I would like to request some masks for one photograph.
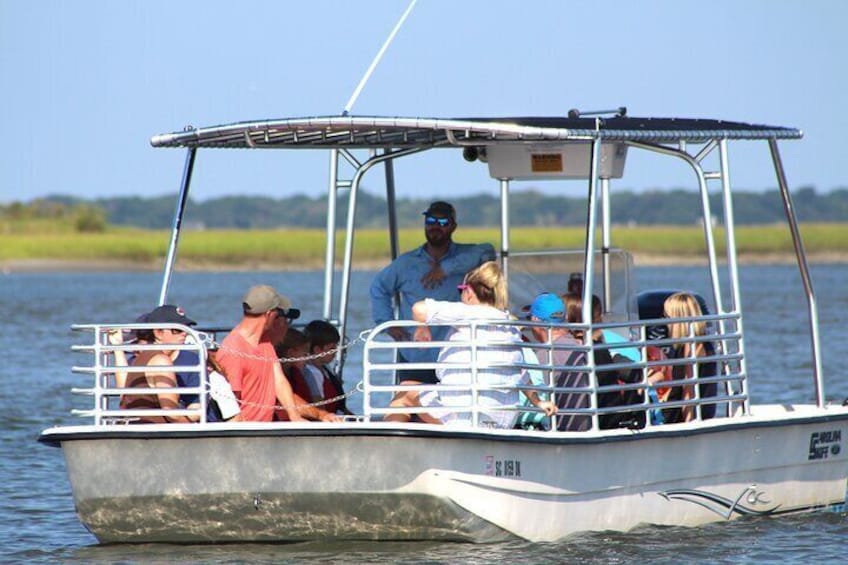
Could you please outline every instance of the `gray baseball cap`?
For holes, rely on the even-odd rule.
[[[291,307],[291,301],[286,297],[278,293],[274,288],[269,285],[258,285],[250,288],[244,296],[242,301],[244,312],[250,314],[262,314],[275,309],[289,310]]]

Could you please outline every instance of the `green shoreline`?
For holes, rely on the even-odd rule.
[[[110,229],[101,233],[79,233],[71,231],[10,233],[0,234],[0,272],[123,270],[161,271],[170,239],[168,230]],[[322,268],[326,252],[324,230],[280,229],[276,230],[223,230],[185,231],[181,236],[176,266],[178,270],[214,271],[219,270],[310,270]],[[704,264],[704,230],[698,226],[619,226],[614,229],[613,246],[630,251],[636,265],[689,264]],[[795,258],[791,235],[786,226],[742,226],[735,229],[736,248],[740,263],[794,263]],[[802,224],[801,230],[809,262],[848,263],[848,223],[834,224]],[[586,230],[575,227],[518,227],[510,231],[510,248],[512,252],[534,249],[549,250],[582,249]],[[365,229],[357,231],[354,249],[354,267],[358,269],[376,269],[388,262],[389,252],[388,236],[384,230]],[[500,234],[492,229],[462,228],[456,234],[457,241],[489,242],[499,248]],[[400,230],[400,249],[404,251],[417,247],[424,240],[420,228]],[[712,230],[718,255],[723,257],[726,235],[722,228]],[[344,237],[339,235],[336,242],[336,261],[344,255]]]
[[[75,272],[162,272],[165,260],[155,261],[93,260],[29,259],[0,261],[0,274],[24,273]],[[310,264],[299,262],[294,263],[254,262],[216,264],[206,262],[200,263],[176,261],[176,272],[223,272],[256,271],[273,272],[323,270],[323,262],[316,261]],[[683,255],[654,255],[634,254],[634,266],[692,266],[706,264],[702,258]],[[782,254],[740,255],[737,261],[743,265],[766,264],[796,264],[796,257],[788,252]],[[807,255],[808,264],[848,264],[848,253],[813,253]],[[377,270],[386,265],[387,261],[354,261],[354,270]]]

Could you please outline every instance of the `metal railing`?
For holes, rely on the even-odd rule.
[[[469,320],[459,324],[430,324],[438,336],[437,327],[467,327],[469,338],[457,341],[449,336],[432,341],[394,341],[387,337],[389,328],[402,327],[411,330],[421,325],[410,321],[387,322],[374,328],[365,341],[363,356],[363,421],[377,420],[392,414],[457,415],[474,427],[493,427],[491,413],[538,414],[544,410],[520,401],[506,405],[481,402],[494,393],[519,393],[532,390],[559,405],[556,414],[544,420],[546,430],[557,431],[566,418],[589,418],[591,430],[608,429],[605,419],[618,414],[618,427],[642,428],[655,426],[650,415],[659,410],[693,407],[695,419],[702,420],[705,406],[716,406],[716,416],[747,414],[747,397],[738,313],[687,318],[663,319],[597,324],[551,324],[514,320]],[[93,376],[93,387],[72,389],[74,393],[93,397],[93,408],[72,410],[75,415],[94,418],[94,425],[136,422],[149,417],[187,417],[192,421],[207,422],[208,388],[206,334],[178,324],[94,324],[73,326],[74,331],[91,332],[92,342],[71,347],[74,351],[91,354],[91,365],[74,365],[73,372]],[[197,354],[197,364],[167,366],[167,372],[198,373],[198,385],[190,387],[137,388],[118,385],[118,378],[151,371],[151,367],[118,362],[115,354],[136,355],[147,352],[188,350]],[[131,409],[120,407],[121,397],[160,394],[197,395],[197,408]],[[185,330],[187,337],[185,344],[110,343],[110,333],[155,329]],[[461,394],[462,402],[426,407],[390,407],[391,396],[406,391]],[[396,374],[412,370],[467,373],[466,384],[400,384]],[[648,339],[649,329],[672,322],[705,322],[709,329],[706,335],[691,335],[678,338]],[[714,353],[700,357],[648,356],[649,347],[661,350],[701,342],[713,343]],[[684,387],[692,392],[691,398],[657,403],[652,392]],[[658,371],[673,372],[675,367],[687,367],[692,376],[649,384],[647,376]],[[435,361],[442,348],[466,349],[468,361],[456,362]],[[513,332],[516,338],[487,341],[480,338],[480,331],[495,328]],[[587,337],[603,330],[632,338],[619,342],[593,342]],[[396,356],[429,349],[432,360],[397,363]],[[491,375],[517,375],[525,371],[536,374],[529,382],[517,378],[491,379]],[[579,395],[583,400],[580,406],[567,406],[559,401],[564,395]],[[517,335],[528,336],[534,328],[546,335],[543,341],[520,340]],[[508,361],[490,359],[489,352],[515,353],[515,359]],[[583,376],[581,384],[559,382],[565,373]],[[611,406],[606,400],[613,395],[629,395],[629,401]],[[718,367],[713,376],[700,375],[702,366],[713,362]],[[715,393],[703,398],[700,392],[705,385],[716,385]],[[555,340],[556,332],[567,332],[581,339]],[[597,362],[606,351],[612,362]],[[576,352],[579,361],[562,362]],[[634,351],[639,352],[634,359],[621,354]],[[609,375],[627,375],[610,382]]]
[[[91,354],[94,362],[90,365],[74,365],[71,372],[93,376],[93,386],[88,388],[73,388],[72,393],[93,397],[93,407],[89,409],[73,409],[72,414],[83,417],[93,417],[95,425],[137,422],[145,418],[154,417],[170,418],[185,417],[200,423],[206,423],[208,380],[206,371],[207,355],[202,334],[189,327],[177,324],[134,324],[98,324],[72,325],[74,331],[91,333],[93,339],[89,344],[72,346],[72,351]],[[193,387],[162,387],[150,388],[121,386],[119,381],[135,374],[149,372],[153,369],[175,373],[198,373],[198,385]],[[197,408],[152,409],[129,409],[120,407],[121,397],[162,394],[198,395]],[[125,363],[119,363],[116,356],[120,353],[128,357],[152,351],[184,351],[194,352],[197,356],[197,364],[189,365],[158,366],[132,365],[131,360]],[[117,344],[111,344],[108,337],[116,331],[126,336],[127,332],[150,331],[154,329],[172,329],[186,332],[186,344],[160,344],[129,342]]]
[[[473,427],[490,427],[480,415],[486,412],[540,413],[542,409],[520,403],[498,406],[482,405],[477,401],[485,391],[534,391],[556,402],[564,395],[582,395],[587,407],[565,407],[560,404],[555,415],[547,419],[546,429],[556,432],[562,419],[575,416],[591,419],[591,430],[607,429],[604,418],[617,413],[620,427],[652,427],[652,411],[693,407],[695,420],[702,420],[705,407],[715,406],[715,417],[747,414],[746,376],[742,368],[741,333],[738,329],[739,313],[684,318],[663,319],[597,324],[550,324],[513,320],[469,320],[462,323],[429,325],[468,328],[470,336],[476,336],[480,327],[518,328],[525,337],[535,326],[547,334],[545,342],[515,340],[486,343],[474,338],[462,340],[443,339],[427,342],[390,340],[388,329],[401,326],[411,333],[419,324],[409,321],[388,322],[375,327],[366,341],[363,357],[363,408],[366,421],[394,414],[429,414],[436,417],[452,413],[470,413],[468,420]],[[393,394],[408,391],[465,392],[468,401],[460,405],[420,407],[388,406]],[[396,374],[422,370],[438,372],[464,370],[468,373],[467,384],[400,384]],[[706,335],[690,335],[679,338],[648,339],[648,328],[667,325],[671,322],[705,322],[708,328]],[[491,370],[504,372],[540,371],[544,376],[542,384],[493,384],[477,376]],[[656,359],[648,356],[648,348],[667,350],[686,343],[693,344],[712,343],[715,352],[701,357],[676,357],[669,355]],[[475,354],[481,350],[525,351],[529,348],[549,360],[543,363],[533,358],[513,363],[495,363]],[[446,348],[467,348],[471,359],[465,364],[437,362],[438,352]],[[691,391],[691,399],[656,402],[651,391],[681,388]],[[606,330],[633,337],[621,343],[592,342],[587,336]],[[664,370],[672,374],[677,366],[691,375],[650,384],[647,379],[650,374]],[[411,362],[395,362],[396,355],[428,349],[433,360]],[[555,351],[582,352],[582,361],[576,364],[554,363]],[[557,382],[564,373],[585,375],[585,386],[566,386]],[[632,402],[610,406],[605,400],[614,394],[629,395]],[[563,331],[582,337],[575,341],[553,339],[554,332]],[[698,374],[710,363],[716,363],[715,374],[710,376]],[[715,394],[702,398],[701,389],[708,385],[716,385]],[[613,363],[598,364],[601,350],[608,352]],[[612,384],[606,383],[610,374],[629,376]],[[638,350],[638,359],[628,359],[621,352]]]

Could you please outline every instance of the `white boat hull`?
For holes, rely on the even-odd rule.
[[[41,440],[63,446],[79,518],[101,542],[297,541],[311,539],[427,539],[492,541],[517,537],[532,541],[557,541],[580,531],[627,531],[643,524],[692,526],[746,516],[805,511],[845,502],[848,459],[843,438],[848,438],[848,411],[842,408],[760,407],[755,416],[655,428],[650,431],[550,434],[491,431],[463,432],[437,426],[393,426],[388,424],[220,425],[202,429],[189,425],[54,428],[43,433]]]

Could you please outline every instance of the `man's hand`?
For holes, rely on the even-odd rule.
[[[433,289],[442,285],[446,275],[439,262],[433,261],[431,263],[431,270],[420,279],[422,286],[427,289]]]
[[[297,409],[292,410],[287,411],[289,417],[289,421],[294,422],[304,422],[308,420],[301,415]]]
[[[424,342],[428,342],[432,341],[432,337],[431,332],[428,326],[420,326],[416,328],[414,335],[414,341]]]
[[[387,331],[390,336],[396,341],[409,341],[409,334],[405,328],[396,326],[388,329]]]
[[[343,418],[337,414],[325,411],[320,414],[320,421],[325,422],[339,422],[343,421]]]

